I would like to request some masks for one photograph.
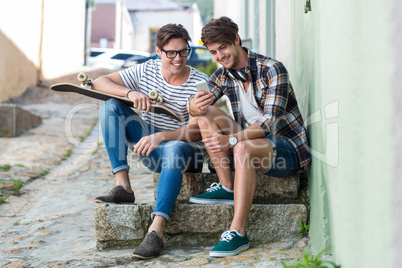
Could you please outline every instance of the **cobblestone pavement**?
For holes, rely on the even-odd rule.
[[[114,184],[106,151],[103,145],[97,122],[99,105],[99,101],[68,95],[50,94],[47,87],[31,89],[33,95],[37,90],[46,92],[46,97],[33,99],[26,96],[13,101],[25,109],[42,116],[43,124],[15,138],[0,138],[0,166],[11,165],[10,170],[0,172],[0,181],[10,181],[17,178],[25,183],[18,196],[10,195],[0,207],[0,267],[179,267],[215,267],[219,266],[230,267],[244,266],[265,267],[282,267],[281,261],[289,262],[302,257],[302,248],[308,244],[308,240],[290,239],[268,244],[252,244],[250,249],[235,257],[219,258],[212,258],[207,255],[211,247],[187,248],[166,248],[158,258],[145,261],[131,259],[132,248],[104,251],[97,250],[94,227],[94,198],[101,193],[107,192]],[[137,203],[154,204],[152,174],[133,158],[129,160],[133,167],[130,172]]]

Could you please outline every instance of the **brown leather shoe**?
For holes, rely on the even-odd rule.
[[[110,190],[108,194],[101,196],[95,198],[95,202],[98,203],[106,203],[129,204],[133,204],[135,200],[134,192],[130,193],[124,190],[123,186],[118,185],[114,187]]]
[[[142,259],[148,259],[153,258],[158,256],[163,249],[164,248],[164,244],[163,239],[159,237],[155,231],[151,231],[153,232],[147,234],[144,239],[141,243],[135,250],[133,253],[132,257]]]

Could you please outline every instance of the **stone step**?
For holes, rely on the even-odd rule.
[[[258,174],[257,178],[257,186],[254,198],[254,203],[279,203],[290,203],[291,200],[297,199],[299,195],[300,177],[301,173],[295,174],[297,175],[281,178],[272,177]],[[183,173],[182,187],[178,197],[177,202],[182,203],[188,203],[188,201],[191,196],[200,194],[205,192],[213,182],[219,182],[218,176],[216,174],[208,173]],[[155,189],[154,194],[156,200],[156,190],[160,173],[154,173],[154,183]]]
[[[37,126],[42,123],[42,118],[14,104],[0,104],[0,120],[2,123],[0,126],[0,137],[13,137],[18,136],[25,131]]]
[[[172,212],[171,216],[171,220],[166,226],[164,240],[167,247],[172,246],[176,247],[183,246],[212,246],[218,242],[221,234],[229,228],[233,215],[233,206],[227,205],[206,205],[177,203]],[[126,205],[112,204],[96,204],[95,209],[95,234],[97,241],[97,248],[102,249],[118,248],[128,246],[133,247],[139,244],[145,235],[151,222],[150,215],[153,209],[153,205],[145,204]],[[253,204],[249,216],[248,222],[246,228],[250,241],[258,241],[263,243],[296,236],[299,229],[298,222],[307,220],[307,211],[305,206],[301,204]]]

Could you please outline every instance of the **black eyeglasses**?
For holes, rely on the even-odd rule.
[[[174,59],[177,55],[178,54],[182,57],[188,57],[189,54],[191,50],[192,49],[189,48],[185,49],[179,51],[169,50],[167,51],[162,49],[160,50],[166,53],[166,57],[169,59]]]

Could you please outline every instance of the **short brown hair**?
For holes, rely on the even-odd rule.
[[[166,24],[158,30],[156,38],[156,45],[161,49],[168,43],[170,39],[175,38],[183,38],[188,47],[189,45],[189,41],[191,41],[191,39],[186,29],[180,24]]]
[[[238,35],[238,25],[229,18],[224,16],[217,19],[213,19],[207,24],[202,28],[201,40],[206,48],[208,44],[215,43],[231,44],[235,44],[236,38],[237,33]],[[240,44],[241,46],[241,39]]]

